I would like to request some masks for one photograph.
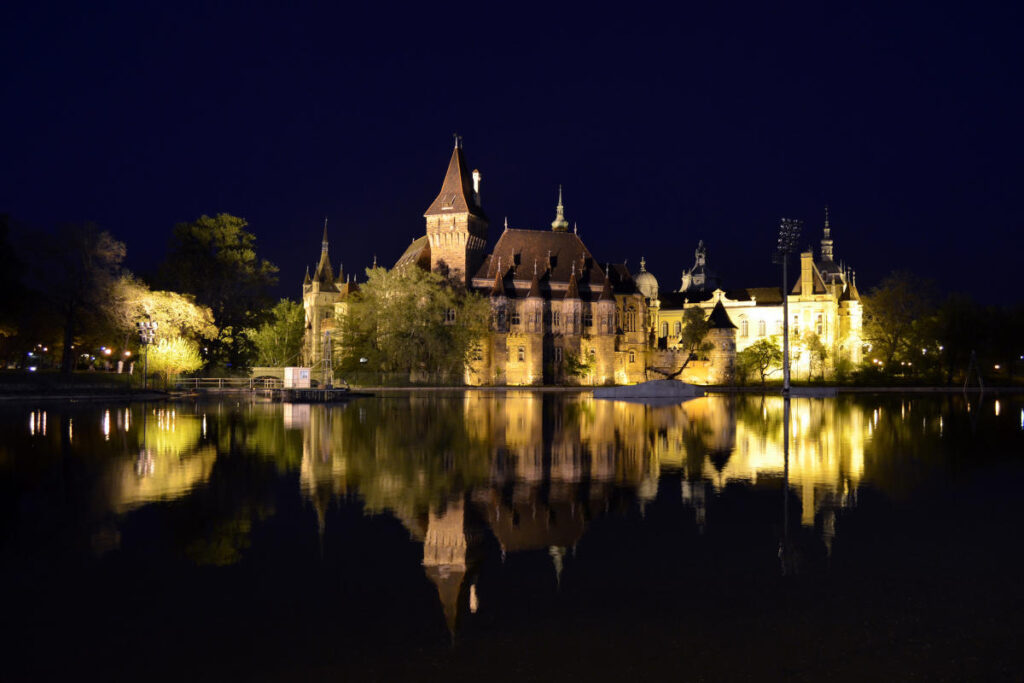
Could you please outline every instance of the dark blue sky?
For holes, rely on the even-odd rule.
[[[294,8],[282,3],[255,9],[248,3],[5,4],[0,13],[1,211],[33,226],[94,219],[128,244],[130,266],[144,272],[160,259],[173,223],[223,211],[247,217],[263,255],[281,266],[281,294],[297,296],[304,266],[317,258],[322,220],[329,215],[333,259],[360,273],[376,254],[388,266],[423,229],[422,213],[440,188],[455,130],[463,135],[467,162],[483,172],[483,197],[495,241],[505,214],[513,227],[549,227],[558,183],[564,184],[567,213],[598,260],[628,260],[634,271],[643,254],[664,288],[676,288],[699,238],[709,243],[709,260],[731,287],[772,284],[778,275],[769,260],[779,216],[805,218],[805,243],[819,240],[823,205],[831,205],[837,257],[856,267],[862,291],[892,269],[905,268],[976,295],[1016,302],[1024,205],[1024,105],[1021,5],[853,4],[845,8],[819,3],[772,8],[763,3],[654,6],[617,3],[613,10],[487,3]]]

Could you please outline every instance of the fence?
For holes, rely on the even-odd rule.
[[[174,388],[184,390],[218,390],[222,391],[261,390],[282,388],[284,383],[281,379],[266,377],[251,378],[239,377],[227,377],[223,378],[177,378],[174,382]]]

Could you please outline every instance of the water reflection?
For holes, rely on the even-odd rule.
[[[165,523],[177,551],[199,564],[228,565],[246,557],[257,524],[277,514],[282,489],[301,497],[323,543],[335,500],[358,501],[364,514],[393,516],[422,548],[422,570],[435,585],[451,629],[459,615],[485,608],[486,596],[477,589],[482,557],[533,553],[544,559],[556,590],[597,520],[618,516],[642,521],[651,506],[674,504],[698,535],[714,528],[716,506],[731,495],[750,516],[750,522],[773,526],[784,571],[788,573],[812,541],[828,557],[837,533],[837,519],[856,506],[864,482],[896,499],[914,486],[925,470],[918,463],[943,439],[977,439],[975,419],[996,420],[1003,416],[1016,435],[1018,403],[1003,399],[985,412],[961,399],[899,400],[794,398],[788,424],[781,396],[707,396],[669,407],[594,400],[584,394],[467,391],[383,396],[335,406],[262,403],[175,404],[30,411],[17,415],[17,430],[0,448],[0,463],[14,463],[25,492],[57,482],[66,488],[67,461],[82,461],[95,476],[75,479],[93,486],[85,504],[70,496],[69,516],[87,518],[94,548],[113,549],[121,543],[120,528],[144,505],[175,504]],[[763,493],[770,497],[768,517],[750,501]],[[788,458],[784,447],[786,423],[790,429]]]

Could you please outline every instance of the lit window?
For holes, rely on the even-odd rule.
[[[562,360],[562,347],[554,347],[554,358],[555,362],[560,363]]]
[[[518,310],[512,310],[510,317],[510,323],[513,325],[520,325],[520,316]]]
[[[680,336],[682,332],[682,323],[680,322],[675,322],[674,325],[674,335],[676,336]]]
[[[748,333],[749,325],[747,320],[741,320],[741,337],[745,338],[748,337]]]
[[[635,351],[630,350],[632,351],[629,351],[629,362],[631,363],[635,363]]]
[[[823,318],[822,314],[818,314],[816,320],[816,333],[819,337],[823,335]]]
[[[560,324],[560,313],[556,311],[552,311],[552,323],[553,327],[558,327]]]
[[[664,337],[668,337],[669,330],[669,326],[667,322],[663,322],[661,326],[661,336]]]
[[[525,360],[525,348],[521,346],[519,346],[517,350],[517,359],[521,362]]]
[[[583,315],[583,323],[585,327],[593,327],[593,317],[592,313],[588,312]]]
[[[758,336],[763,338],[766,334],[766,322],[762,320],[758,322]]]

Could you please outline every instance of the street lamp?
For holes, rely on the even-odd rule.
[[[787,271],[788,257],[795,249],[802,227],[802,220],[781,218],[775,261],[782,264],[783,335],[783,393],[788,397],[790,390],[789,324],[788,317],[788,294]]]
[[[147,388],[148,372],[148,346],[154,342],[158,323],[153,321],[142,321],[137,324],[141,343],[144,349],[144,384],[143,389]]]

